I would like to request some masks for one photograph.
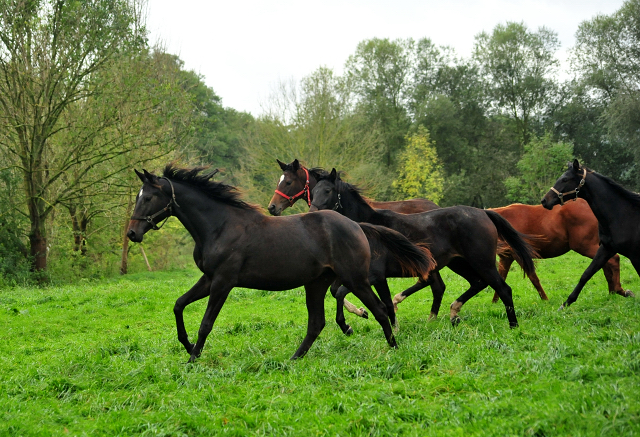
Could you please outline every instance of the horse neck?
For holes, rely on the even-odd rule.
[[[174,207],[173,212],[176,217],[183,225],[191,235],[197,245],[202,245],[212,236],[218,235],[222,233],[228,223],[237,223],[243,213],[248,213],[261,214],[257,211],[251,210],[240,210],[223,202],[212,199],[197,189],[189,187],[184,184],[173,182],[176,194],[176,200],[180,207]]]
[[[341,200],[340,199],[343,209],[343,215],[354,221],[376,224],[381,220],[380,214],[368,204],[364,204],[358,200],[354,194],[348,189],[340,190]]]
[[[617,208],[612,208],[612,205],[623,205],[629,202],[614,188],[610,186],[607,182],[603,180],[595,173],[588,173],[589,178],[585,180],[585,184],[580,191],[584,200],[586,200],[595,216],[598,220],[599,224],[608,228],[610,223],[614,223],[619,216],[620,212]]]

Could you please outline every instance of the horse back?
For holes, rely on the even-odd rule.
[[[402,214],[411,214],[429,211],[439,208],[439,206],[430,200],[421,198],[413,199],[401,201],[391,201],[383,202],[373,201],[369,202],[371,206],[376,209],[384,209],[393,211]]]

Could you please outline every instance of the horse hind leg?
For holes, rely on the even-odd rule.
[[[391,293],[387,282],[384,278],[376,281],[373,285],[377,292],[381,300],[385,306],[388,314],[389,320],[391,324],[397,332],[398,328],[397,318],[396,318],[394,305],[391,298]]]
[[[620,258],[618,254],[616,254],[608,260],[605,264],[602,269],[603,272],[608,285],[609,293],[612,294],[617,294],[626,297],[635,297],[634,293],[629,290],[624,290],[620,282]]]
[[[359,281],[355,281],[352,279],[345,281],[345,285],[351,290],[353,294],[360,299],[367,309],[371,312],[382,328],[386,339],[389,345],[394,348],[397,348],[397,344],[393,334],[386,307],[378,297],[376,296],[365,278]]]

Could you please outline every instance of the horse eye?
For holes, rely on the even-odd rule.
[[[145,195],[143,198],[144,201],[147,202],[151,200],[152,196],[150,195]]]
[[[291,185],[292,182],[291,181],[287,181],[286,184],[287,186]]]
[[[325,192],[327,194],[328,194],[332,191],[330,189],[326,189]]]
[[[564,177],[561,179],[561,183],[562,182],[564,183],[568,181],[568,178]]]

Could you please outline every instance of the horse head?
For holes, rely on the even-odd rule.
[[[568,164],[568,168],[557,180],[552,188],[546,193],[541,202],[546,209],[550,210],[557,204],[563,205],[568,200],[576,200],[580,195],[580,189],[584,186],[587,172],[586,168],[582,167],[577,159]],[[566,200],[565,196],[570,196]]]
[[[310,207],[309,212],[321,210],[338,210],[341,208],[340,195],[338,191],[337,182],[340,179],[334,167],[328,176],[320,178],[317,182],[312,192],[312,196],[313,200]]]
[[[285,208],[292,206],[299,198],[306,197],[309,202],[308,172],[299,162],[296,158],[292,163],[286,164],[278,160],[277,161],[283,172],[279,180],[274,194],[269,204],[268,209],[269,213],[274,216],[279,216]],[[302,173],[300,170],[304,170]]]
[[[128,227],[127,236],[132,242],[141,242],[145,233],[152,229],[156,230],[160,228],[156,224],[171,216],[173,205],[177,206],[174,195],[167,194],[163,190],[161,179],[165,179],[171,187],[172,194],[173,192],[173,187],[170,181],[165,178],[159,178],[145,170],[141,173],[134,169],[143,184],[137,196],[134,210]]]

